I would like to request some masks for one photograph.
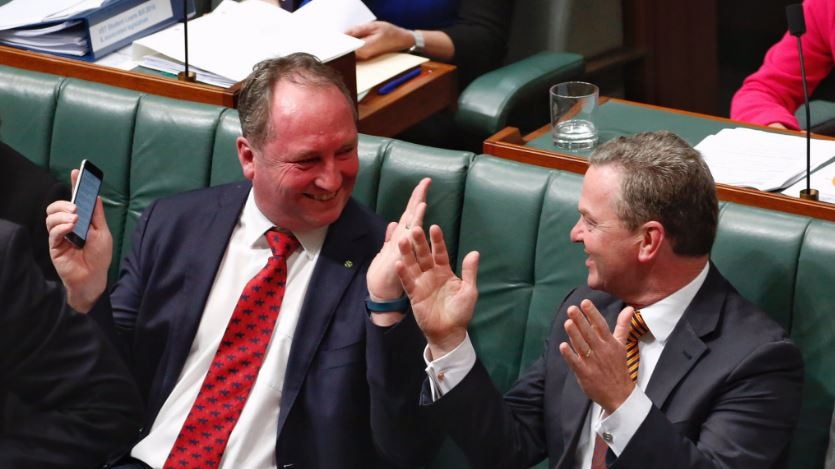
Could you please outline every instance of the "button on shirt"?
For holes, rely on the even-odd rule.
[[[234,229],[208,298],[198,329],[182,371],[173,390],[162,406],[147,437],[133,448],[131,456],[144,462],[154,468],[162,467],[196,398],[239,297],[248,281],[262,269],[272,253],[263,234],[274,225],[258,210],[251,190],[237,225]],[[220,466],[224,469],[247,467],[258,468],[275,468],[277,424],[284,378],[292,341],[305,295],[327,232],[326,227],[308,232],[294,234],[303,247],[288,258],[287,288],[264,362],[238,422],[232,432]]]
[[[599,433],[615,454],[619,456],[650,411],[652,403],[644,392],[669,337],[678,322],[706,279],[710,266],[707,262],[701,272],[689,283],[673,294],[649,306],[640,308],[641,313],[650,331],[639,341],[640,363],[638,374],[637,385],[624,403],[611,414],[605,416],[599,404],[593,403],[585,422],[575,454],[576,469],[590,469],[595,435]],[[438,399],[460,383],[475,363],[475,351],[468,336],[458,347],[446,355],[430,362],[428,346],[424,352],[433,400]],[[443,370],[444,380],[439,380],[437,374]]]

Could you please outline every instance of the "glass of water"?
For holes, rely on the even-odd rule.
[[[599,91],[597,86],[588,82],[572,81],[553,85],[550,89],[550,110],[553,141],[556,147],[571,150],[583,150],[593,148],[598,140],[598,135],[594,120],[594,116],[598,101]]]

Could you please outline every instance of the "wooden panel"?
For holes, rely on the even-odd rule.
[[[525,163],[583,174],[588,167],[588,161],[584,158],[558,152],[538,149],[524,146],[526,142],[539,137],[545,132],[550,132],[550,126],[545,126],[523,137],[517,129],[511,127],[504,129],[486,140],[483,146],[484,153],[495,156]],[[785,195],[759,191],[754,189],[737,187],[724,184],[717,184],[717,195],[720,200],[827,220],[835,222],[835,205],[823,202],[805,200]]]

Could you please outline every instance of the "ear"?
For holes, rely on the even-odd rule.
[[[666,234],[663,225],[656,221],[651,221],[644,223],[639,229],[640,241],[638,256],[638,260],[643,263],[652,261],[658,256],[666,238]]]
[[[254,166],[254,149],[246,137],[240,136],[236,140],[236,145],[239,162],[241,166],[244,177],[250,181],[253,179],[255,171]]]

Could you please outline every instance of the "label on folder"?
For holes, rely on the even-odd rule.
[[[172,17],[173,15],[171,0],[149,0],[119,14],[106,19],[96,24],[90,26],[90,35],[91,47],[94,53],[125,39]]]

